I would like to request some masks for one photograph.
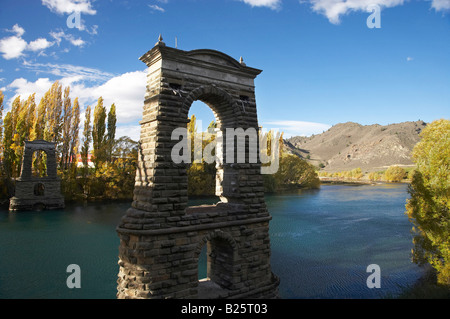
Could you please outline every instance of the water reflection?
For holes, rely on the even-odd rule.
[[[272,252],[271,260],[273,271],[281,278],[280,293],[283,298],[378,298],[398,292],[401,286],[412,284],[422,273],[421,269],[410,262],[409,254],[411,247],[410,223],[404,213],[404,207],[407,196],[406,185],[387,184],[351,187],[339,185],[322,186],[321,190],[301,190],[266,196],[267,206],[273,218],[270,224]],[[130,202],[110,203],[68,204],[64,210],[18,213],[10,213],[5,209],[0,211],[0,298],[115,298],[119,240],[115,230],[121,218],[130,206]],[[66,266],[73,263],[80,265],[83,279],[81,289],[68,289],[65,283],[67,278]],[[367,278],[366,267],[373,263],[380,265],[382,274],[382,289],[368,289],[365,283]],[[217,202],[218,198],[197,198],[190,201],[189,205],[212,204]],[[206,261],[202,260],[198,266],[205,268]],[[200,269],[200,275],[205,275],[204,270]]]

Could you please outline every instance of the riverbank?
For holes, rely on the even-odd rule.
[[[392,184],[398,184],[396,183],[405,184],[409,184],[411,181],[406,179],[398,182],[392,182],[380,180],[381,181],[374,181],[367,179],[356,179],[337,177],[319,177],[321,184],[345,185],[371,185]]]

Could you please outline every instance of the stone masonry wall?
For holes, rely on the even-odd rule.
[[[270,262],[269,213],[266,208],[260,162],[250,163],[247,154],[245,163],[218,163],[216,193],[222,200],[215,205],[188,207],[186,163],[176,164],[172,159],[172,149],[180,140],[172,140],[172,132],[178,128],[187,126],[189,109],[194,100],[201,100],[211,107],[216,117],[219,131],[224,137],[227,128],[258,128],[253,79],[262,71],[247,67],[222,53],[210,50],[196,50],[188,52],[166,47],[161,41],[140,59],[149,67],[147,89],[144,104],[138,165],[133,204],[122,219],[117,229],[120,240],[119,255],[118,298],[197,298],[202,285],[198,282],[198,259],[202,247],[208,245],[208,276],[221,290],[216,297],[277,297],[278,278],[271,273]],[[219,153],[226,153],[227,146],[225,139]],[[238,153],[235,144],[234,153]]]

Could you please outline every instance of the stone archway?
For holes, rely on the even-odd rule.
[[[37,140],[33,141],[25,141],[23,158],[20,177],[16,181],[15,192],[15,196],[10,199],[10,203],[9,210],[14,211],[43,209],[57,209],[65,207],[64,199],[60,190],[60,179],[57,175],[56,152],[55,143],[49,142],[42,140]],[[43,177],[34,174],[32,169],[33,153],[46,153],[46,160],[45,165],[46,169]]]
[[[119,255],[118,298],[195,298],[199,297],[198,282],[198,252],[207,237],[226,262],[226,268],[217,266],[213,273],[215,280],[224,290],[220,297],[236,298],[277,297],[279,279],[271,272],[269,225],[271,217],[265,205],[261,163],[249,161],[238,163],[223,160],[231,149],[235,155],[238,151],[232,140],[222,139],[222,160],[217,165],[216,193],[222,200],[216,204],[188,208],[186,162],[176,163],[172,157],[172,150],[179,140],[173,138],[172,133],[176,130],[187,126],[189,109],[194,100],[201,100],[212,109],[217,120],[217,133],[222,135],[230,129],[258,130],[254,80],[261,70],[248,67],[225,54],[214,50],[202,50],[184,51],[168,47],[160,40],[154,47],[140,58],[148,67],[147,85],[141,129],[139,157],[133,202],[117,228],[120,240]],[[258,146],[252,148],[246,140],[246,150],[259,151]]]

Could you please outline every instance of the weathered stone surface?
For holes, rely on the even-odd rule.
[[[160,42],[140,59],[149,66],[143,116],[141,123],[140,152],[133,203],[123,218],[117,229],[120,240],[117,298],[277,298],[279,279],[271,272],[269,227],[270,215],[265,205],[259,158],[256,163],[249,163],[249,156],[245,156],[247,162],[240,164],[217,164],[216,193],[222,200],[215,205],[188,207],[186,163],[176,164],[171,160],[171,150],[179,140],[171,140],[172,130],[187,126],[189,109],[194,100],[201,100],[213,110],[218,125],[217,134],[223,136],[227,128],[253,128],[258,132],[258,125],[254,89],[254,80],[261,71],[244,65],[223,53],[211,50],[196,50],[188,52],[167,47]],[[199,284],[198,271],[199,254],[206,245],[208,281]],[[217,149],[223,153],[227,146],[224,138],[223,145]],[[235,144],[234,153],[238,154]]]
[[[21,173],[20,177],[16,180],[15,192],[15,196],[10,199],[10,203],[9,210],[14,211],[46,209],[55,209],[64,208],[65,204],[64,199],[60,191],[60,180],[57,174],[57,169],[55,149],[55,143],[48,142],[43,140],[37,140],[33,141],[25,141],[24,152],[22,162]],[[32,166],[33,154],[38,151],[46,152],[47,158],[47,177],[37,177],[32,175]]]

